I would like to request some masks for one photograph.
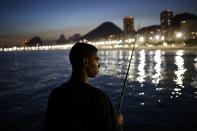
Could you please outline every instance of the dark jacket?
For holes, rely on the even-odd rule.
[[[118,131],[121,129],[120,128],[116,123],[115,113],[112,105],[109,99],[106,94],[102,91],[86,83],[77,81],[78,82],[70,81],[68,82],[63,84],[59,87],[53,90],[50,95],[49,98],[48,102],[48,106],[45,118],[44,127],[45,131]]]

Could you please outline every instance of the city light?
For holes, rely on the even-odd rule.
[[[8,48],[0,48],[0,51],[29,51],[44,50],[54,50],[65,49],[69,49],[74,45],[72,44],[68,44],[64,45],[49,45],[41,46],[27,47],[16,47],[16,46]]]
[[[165,39],[165,37],[163,36],[161,36],[161,40],[164,41]]]
[[[176,33],[176,37],[179,38],[181,38],[183,36],[181,32],[177,32],[179,33]]]
[[[165,42],[164,41],[163,46],[168,46],[167,42]]]
[[[144,42],[144,37],[140,36],[142,37],[139,38],[140,42]]]
[[[160,38],[159,34],[158,36],[157,34],[155,37],[156,40],[159,40]]]

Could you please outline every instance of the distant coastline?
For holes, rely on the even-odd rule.
[[[193,50],[197,51],[197,46],[186,47],[184,46],[176,46],[172,47],[168,46],[170,47],[158,46],[154,46],[150,47],[144,46],[139,46],[134,48],[136,49],[134,50]],[[130,47],[118,47],[114,48],[106,47],[97,47],[100,49],[127,49],[125,50],[130,49],[132,49],[134,47],[132,46]]]
[[[16,47],[6,48],[0,48],[0,52],[11,51],[31,51],[48,50],[62,50],[69,49],[75,44],[73,43],[69,44],[59,45],[50,45],[40,46],[22,47],[18,47],[14,46]],[[197,46],[172,46],[174,47],[170,46],[135,46],[135,50],[186,50],[197,51]],[[109,49],[116,50],[122,49],[125,50],[132,50],[133,46],[131,45],[132,46],[126,45],[127,46],[120,45],[116,46],[118,45],[94,45],[99,49],[104,49],[111,50]]]

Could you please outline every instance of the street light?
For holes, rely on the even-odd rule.
[[[141,42],[144,42],[144,37],[141,36],[139,39]]]
[[[180,38],[184,35],[180,32],[177,32],[176,35],[177,38]]]

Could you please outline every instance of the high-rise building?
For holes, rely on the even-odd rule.
[[[160,25],[161,33],[165,38],[165,40],[172,40],[173,32],[172,23],[173,25],[173,12],[169,10],[166,10],[160,13]]]
[[[184,32],[184,38],[187,39],[196,39],[197,37],[197,20],[185,20],[181,21],[181,23],[180,32],[181,30],[183,34]]]
[[[131,34],[135,32],[134,29],[134,17],[132,16],[126,16],[126,18],[125,16],[123,20],[124,24],[124,33],[127,34]]]
[[[161,29],[167,30],[170,26],[171,27],[173,20],[173,12],[169,10],[166,10],[160,13],[160,23]]]

